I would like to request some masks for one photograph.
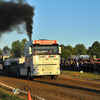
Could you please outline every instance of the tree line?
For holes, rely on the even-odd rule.
[[[85,44],[78,44],[74,46],[76,47],[73,47],[70,45],[65,46],[64,44],[59,45],[61,46],[61,52],[62,50],[61,57],[61,58],[65,58],[63,59],[69,58],[69,55],[88,55],[92,58],[95,54],[97,58],[100,58],[100,43],[97,41],[95,41],[92,45],[92,46],[87,49],[84,45]],[[1,50],[0,48],[0,56],[2,53],[2,50],[8,50],[12,51],[11,52],[12,57],[19,57],[24,56],[24,54],[25,42],[27,42],[27,41],[26,37],[24,40],[23,38],[21,42],[18,40],[13,42],[11,46],[11,48],[9,48],[8,46],[2,47],[4,48]]]
[[[66,58],[64,59],[69,58],[69,55],[89,55],[91,59],[92,58],[94,57],[92,56],[96,55],[97,58],[100,58],[100,43],[97,41],[95,41],[92,45],[92,47],[91,45],[88,49],[83,45],[85,44],[78,44],[74,46],[76,47],[69,46],[71,45],[66,46],[62,44],[60,45],[61,47],[62,53],[61,54],[61,58]]]
[[[0,48],[0,55],[1,55],[3,50],[10,50],[11,52],[11,57],[19,57],[24,56],[24,55],[25,42],[27,42],[27,41],[26,37],[24,40],[23,38],[21,42],[18,40],[13,42],[11,46],[11,48],[10,48],[7,46],[3,47],[2,51]]]

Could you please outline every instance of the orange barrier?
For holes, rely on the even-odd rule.
[[[76,76],[77,78],[77,74],[76,72]]]
[[[32,100],[29,89],[28,92],[28,100]]]

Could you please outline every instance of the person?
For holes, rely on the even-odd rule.
[[[34,52],[34,53],[38,53],[38,50],[37,50],[35,51]]]
[[[49,53],[52,53],[52,50],[50,50]]]

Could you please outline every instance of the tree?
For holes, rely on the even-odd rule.
[[[0,47],[0,55],[2,55],[2,52]]]
[[[87,50],[85,46],[82,44],[78,44],[74,47],[74,51],[75,53],[73,54],[78,55],[86,55],[87,54]]]
[[[24,56],[24,52],[25,46],[25,42],[27,42],[27,41],[26,37],[25,39],[22,39],[21,44],[21,55]]]
[[[15,57],[21,57],[21,49],[19,48],[17,48],[14,53],[15,53]]]
[[[64,47],[61,47],[61,52],[62,50],[61,54],[61,58],[66,58],[66,53],[64,52],[66,52]]]
[[[6,46],[4,47],[3,47],[2,51],[2,55],[6,55],[5,54],[10,56],[11,49],[7,46]]]
[[[72,46],[68,45],[69,46],[60,45],[61,47],[61,52],[62,50],[61,57],[62,58],[66,58],[64,59],[69,58],[69,55],[73,55],[74,54],[74,50]]]
[[[70,50],[68,49],[65,50],[65,56],[66,54],[65,58],[69,58],[69,54],[70,56],[72,54]]]
[[[14,41],[11,46],[12,47],[11,54],[12,52],[12,57],[21,57],[21,44],[19,40],[15,41]]]
[[[93,55],[96,55],[97,58],[100,58],[100,43],[97,41],[96,41],[91,45],[93,46],[89,47],[88,52],[89,55],[90,53],[93,58]]]
[[[11,49],[7,46],[3,47],[3,50],[9,50]]]
[[[64,47],[64,44],[59,45],[62,47]]]
[[[73,55],[74,53],[74,48],[72,46],[68,45],[69,46],[65,46],[65,49],[70,51],[69,55]]]
[[[24,50],[25,48],[25,42],[27,42],[27,39],[25,38],[26,39],[22,39],[21,44],[21,49]]]

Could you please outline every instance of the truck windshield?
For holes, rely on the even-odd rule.
[[[58,46],[34,46],[33,53],[34,54],[58,54]]]

